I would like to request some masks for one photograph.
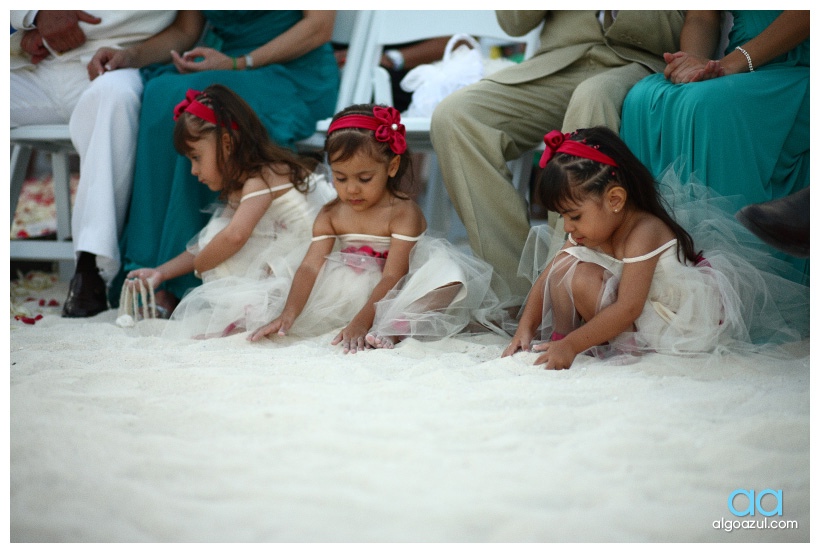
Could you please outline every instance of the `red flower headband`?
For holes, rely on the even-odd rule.
[[[569,140],[570,134],[563,134],[557,130],[553,130],[544,136],[544,140],[546,147],[539,162],[539,167],[544,168],[553,156],[557,153],[565,153],[603,163],[611,166],[618,167],[617,163],[610,157],[600,152],[597,146],[591,147],[580,142]]]
[[[186,92],[186,98],[174,107],[174,120],[176,121],[183,112],[188,112],[204,120],[214,124],[218,124],[214,110],[198,101],[196,99],[202,92],[190,89]],[[231,128],[238,131],[239,127],[235,121],[231,121]]]
[[[401,122],[400,114],[395,108],[375,106],[373,110],[373,116],[361,115],[348,115],[339,118],[331,124],[328,130],[328,134],[342,128],[359,128],[373,130],[376,140],[389,143],[390,149],[397,155],[403,154],[407,147],[405,137],[406,133],[405,127]]]

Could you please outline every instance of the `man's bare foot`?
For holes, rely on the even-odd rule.
[[[388,349],[392,349],[399,340],[398,337],[392,336],[381,336],[372,332],[366,335],[365,340],[372,348]]]

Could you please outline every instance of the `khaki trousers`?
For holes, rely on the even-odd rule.
[[[591,126],[605,125],[618,132],[622,102],[628,91],[636,82],[651,73],[645,66],[621,59],[605,45],[592,46],[587,56],[557,73],[522,83],[504,84],[493,81],[491,76],[451,94],[440,103],[432,117],[431,138],[451,200],[466,229],[473,253],[491,264],[515,295],[524,296],[529,292],[530,282],[517,274],[521,253],[530,228],[526,202],[515,189],[506,162],[536,147],[550,130],[557,129],[567,132]],[[534,59],[524,63],[538,63]]]

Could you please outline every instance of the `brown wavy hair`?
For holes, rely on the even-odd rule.
[[[223,136],[228,136],[230,141],[230,155],[224,156],[222,147],[217,147],[217,164],[223,178],[223,187],[219,199],[225,201],[232,192],[241,189],[248,178],[262,177],[264,168],[271,167],[277,174],[289,175],[291,183],[303,194],[309,189],[307,179],[316,167],[317,161],[300,156],[288,149],[275,144],[270,138],[266,129],[252,108],[236,93],[224,85],[212,84],[200,93],[196,99],[214,111],[217,124],[210,123],[188,112],[183,112],[176,121],[174,132],[174,147],[181,154],[187,156],[191,150],[189,144],[197,141],[209,134],[214,134],[217,144],[222,144]],[[276,167],[280,164],[286,165],[288,169],[280,173]],[[232,129],[232,123],[236,123],[238,129]]]

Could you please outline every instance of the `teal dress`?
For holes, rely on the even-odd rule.
[[[810,142],[809,99],[809,39],[792,50],[749,73],[736,74],[696,83],[672,84],[661,74],[654,74],[638,82],[624,100],[620,136],[641,161],[658,177],[673,163],[685,180],[689,174],[732,202],[734,209],[782,197],[809,185],[809,146]],[[728,53],[756,36],[770,24],[781,11],[733,11],[734,22],[729,37]],[[778,252],[776,256],[788,261],[804,278],[808,271],[808,260],[796,260]]]
[[[202,90],[213,83],[223,84],[239,94],[256,112],[273,140],[280,145],[289,146],[314,133],[317,120],[333,116],[339,85],[338,69],[330,44],[326,44],[298,58],[283,64],[273,64],[246,71],[209,71],[180,75],[172,64],[145,68],[142,72],[145,85],[140,121],[133,191],[128,217],[120,244],[123,264],[120,280],[127,271],[142,267],[155,267],[185,251],[188,241],[206,225],[211,215],[204,211],[218,196],[191,175],[191,165],[188,159],[178,154],[173,145],[173,107],[183,99],[188,89]],[[211,39],[208,44],[231,56],[241,56],[268,42],[291,27],[302,18],[301,11],[278,11],[203,11],[211,29]],[[163,286],[179,298],[202,282],[191,274],[167,282]],[[114,283],[111,295],[120,295]]]

